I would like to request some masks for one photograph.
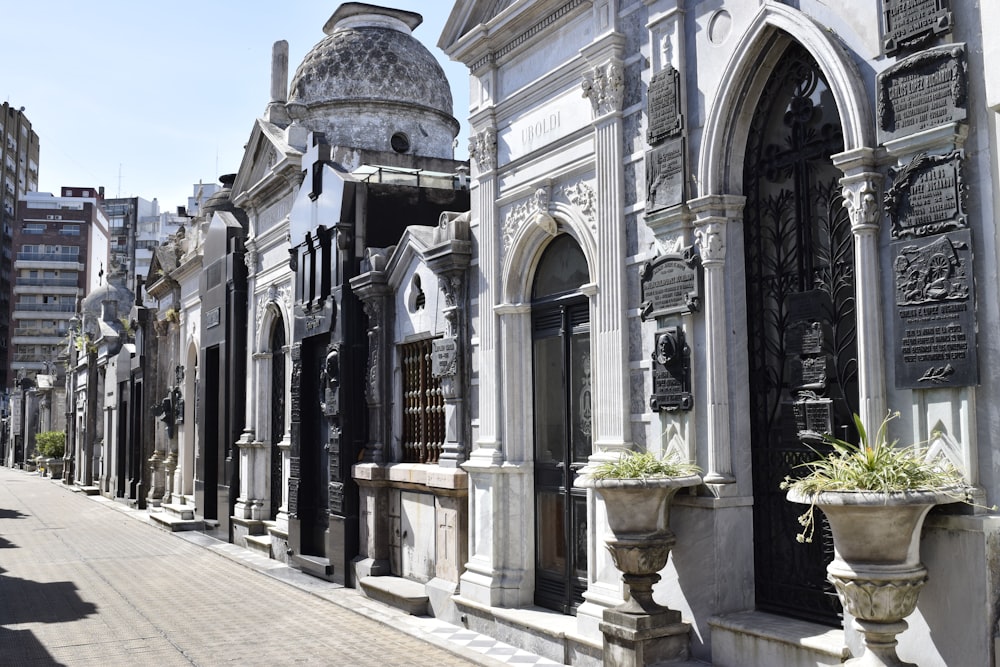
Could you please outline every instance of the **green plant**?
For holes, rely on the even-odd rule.
[[[807,474],[795,480],[787,476],[780,486],[782,490],[795,490],[800,494],[813,499],[807,511],[797,519],[804,529],[795,538],[800,542],[811,542],[815,528],[814,513],[816,496],[826,491],[849,492],[898,493],[910,491],[945,491],[966,501],[966,486],[962,473],[949,462],[942,460],[928,460],[923,442],[899,448],[897,439],[890,441],[887,436],[889,422],[899,417],[901,413],[890,411],[882,421],[873,439],[870,439],[859,416],[855,414],[854,419],[860,442],[855,444],[828,434],[823,434],[823,442],[831,446],[833,451],[825,455],[818,453],[819,459],[796,466],[807,469]]]
[[[604,462],[597,465],[589,474],[593,479],[644,479],[648,478],[683,477],[701,474],[700,468],[693,463],[682,461],[675,455],[669,455],[659,458],[649,452],[637,452],[630,450],[625,450],[618,459]]]
[[[46,431],[37,433],[35,439],[36,449],[42,456],[56,458],[64,457],[66,436],[65,432],[61,431]]]

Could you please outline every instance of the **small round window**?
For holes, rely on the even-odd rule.
[[[390,140],[390,144],[393,150],[398,153],[405,153],[409,151],[410,147],[410,142],[408,136],[404,133],[398,132],[393,134]]]

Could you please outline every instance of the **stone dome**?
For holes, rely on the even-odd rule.
[[[324,132],[331,143],[345,146],[448,157],[453,155],[452,143],[460,128],[453,116],[453,100],[449,83],[438,61],[410,32],[424,20],[419,14],[350,1],[340,6],[324,27],[325,37],[305,57],[292,78],[287,106],[291,117],[314,131]],[[439,155],[444,147],[448,155]]]
[[[200,216],[207,220],[211,219],[213,213],[218,211],[232,213],[245,227],[248,219],[243,210],[235,205],[232,201],[232,187],[236,178],[236,174],[226,174],[219,177],[222,187],[202,203],[200,211]]]
[[[80,313],[85,322],[104,320],[104,303],[114,304],[115,311],[106,314],[115,319],[126,317],[130,314],[134,299],[133,293],[125,287],[118,286],[106,280],[104,283],[91,291],[82,301],[80,307]]]

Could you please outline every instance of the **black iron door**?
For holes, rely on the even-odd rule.
[[[779,485],[786,475],[802,474],[794,466],[813,457],[819,433],[840,430],[857,410],[857,370],[853,246],[849,218],[843,206],[838,170],[829,158],[844,148],[837,107],[814,59],[796,43],[788,47],[768,80],[751,125],[744,168],[746,203],[744,224],[753,477],[756,603],[763,610],[837,625],[840,606],[825,576],[825,567],[832,558],[832,543],[825,525],[817,531],[812,544],[796,543],[797,517],[803,508],[788,502]]]
[[[592,451],[590,361],[589,304],[585,299],[541,308],[533,314],[534,428],[536,545],[536,604],[571,614],[582,601],[586,588],[587,560],[586,556],[587,538],[586,492],[573,486],[578,470],[585,466]]]
[[[279,446],[285,432],[285,411],[284,404],[286,391],[285,372],[285,339],[283,322],[279,318],[274,324],[271,349],[271,374],[272,384],[271,391],[270,458],[270,516],[273,520],[277,517],[282,500],[282,454]]]

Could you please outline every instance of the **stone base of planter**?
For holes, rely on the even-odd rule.
[[[668,610],[659,613],[638,615],[607,609],[604,613],[600,628],[604,636],[604,664],[608,667],[644,667],[682,662],[688,659],[690,651],[690,624],[681,621],[680,611]]]

